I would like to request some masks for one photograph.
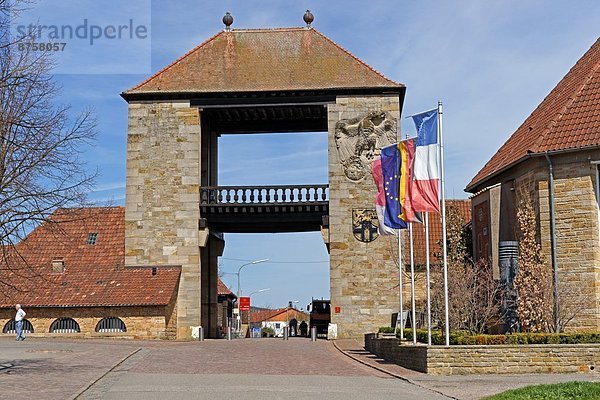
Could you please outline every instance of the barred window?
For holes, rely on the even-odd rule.
[[[5,324],[3,329],[3,333],[8,334],[16,334],[16,322],[13,318]],[[26,334],[34,333],[34,329],[32,323],[26,319],[23,319],[23,332]]]
[[[118,333],[127,332],[126,326],[124,322],[120,319],[116,317],[106,317],[99,321],[96,327],[95,331],[103,333]]]
[[[59,318],[52,323],[50,327],[50,333],[80,333],[80,327],[78,323],[74,319],[70,318]]]
[[[97,232],[91,232],[93,233],[88,233],[87,244],[90,245],[95,245],[97,240],[98,234]]]

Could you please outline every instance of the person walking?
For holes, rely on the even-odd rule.
[[[299,326],[300,334],[301,336],[306,337],[308,332],[308,324],[305,322],[307,321],[302,321]]]
[[[22,309],[20,304],[16,304],[15,307],[16,311],[15,320],[16,339],[17,341],[21,341],[25,339],[24,335],[23,334],[23,321],[26,315],[25,311]]]

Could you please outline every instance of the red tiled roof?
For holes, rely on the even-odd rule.
[[[157,267],[157,275],[152,275],[152,268],[124,268],[124,207],[107,207],[105,208],[59,209],[51,217],[51,222],[44,223],[32,231],[7,257],[10,268],[4,262],[0,270],[0,281],[10,283],[14,288],[7,287],[0,290],[0,307],[10,307],[16,303],[20,303],[27,307],[41,307],[45,306],[62,307],[139,305],[168,305],[179,285],[180,267]],[[63,259],[65,272],[53,272],[52,263],[53,259]],[[95,245],[87,244],[88,233],[98,233]]]
[[[430,260],[430,264],[439,264],[439,259],[438,255],[442,254],[441,244],[443,237],[443,231],[440,216],[436,213],[429,213],[429,228]],[[413,244],[415,265],[426,265],[425,226],[422,224],[417,223],[413,225]],[[464,220],[465,224],[471,221],[471,200],[446,200],[446,207],[457,207]],[[404,230],[402,240],[403,240],[402,257],[405,265],[410,265],[409,244],[409,237],[408,230]]]
[[[223,31],[215,35],[140,84],[125,92],[123,95],[149,93],[173,93],[192,92],[196,93],[272,91],[285,90],[341,89],[356,88],[392,88],[397,89],[405,87],[385,77],[314,29],[298,28],[281,28],[279,29],[250,29]]]
[[[600,146],[600,37],[506,142],[470,182],[467,186],[466,191],[473,191],[486,180],[493,175],[500,172],[528,156],[528,153],[540,153]]]
[[[280,309],[254,311],[250,313],[250,322],[253,323],[261,322],[275,317],[281,314],[284,314],[288,308],[278,308]]]
[[[274,321],[286,321],[287,319],[291,319],[300,314],[305,315],[308,319],[308,314],[295,308],[285,307],[286,308],[272,309],[264,309],[256,311],[254,310],[250,312],[250,323],[257,323],[269,320]],[[247,312],[243,311],[241,317],[245,324],[247,322],[248,314]],[[286,315],[286,311],[289,311],[287,317]]]
[[[227,296],[233,296],[235,299],[236,297],[234,293],[224,284],[220,278],[218,278],[218,282],[217,289],[218,295]]]

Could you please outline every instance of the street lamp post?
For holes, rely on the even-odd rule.
[[[271,290],[270,288],[265,288],[257,291],[251,292],[248,297],[250,297],[250,299],[253,294],[264,292]],[[248,325],[249,337],[252,338],[250,328],[250,313],[251,311],[249,309],[247,319]],[[250,304],[252,304],[251,301]]]
[[[242,270],[245,266],[261,263],[269,261],[269,259],[260,259],[262,260],[257,260],[246,263],[240,266],[236,274],[237,276],[237,294],[236,292],[237,298],[237,308],[238,312],[237,319],[237,332],[239,333],[241,326],[241,313],[239,307],[239,300],[241,292],[240,278],[240,274]]]
[[[258,260],[246,263],[240,266],[236,274],[237,276],[237,294],[238,300],[241,293],[240,284],[240,274],[242,270],[245,266],[261,263],[269,261],[269,259],[260,259],[262,260]]]

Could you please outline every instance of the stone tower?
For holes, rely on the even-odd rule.
[[[203,325],[210,336],[216,334],[216,306],[217,257],[223,252],[223,232],[280,232],[320,230],[330,251],[332,322],[337,323],[340,336],[358,335],[390,322],[390,313],[397,311],[398,299],[393,277],[396,269],[387,238],[378,237],[373,225],[373,213],[376,190],[370,171],[370,163],[381,147],[396,142],[405,87],[386,78],[310,26],[300,28],[223,30],[140,84],[122,94],[129,105],[126,202],[126,265],[182,265],[177,305],[178,338],[189,338],[192,326]],[[231,133],[286,132],[328,132],[329,198],[324,185],[281,188],[279,192],[259,187],[234,189],[219,187],[217,177],[217,148],[219,136]]]

